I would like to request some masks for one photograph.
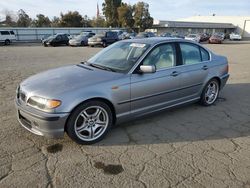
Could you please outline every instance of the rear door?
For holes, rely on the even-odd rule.
[[[180,85],[179,74],[178,74],[180,67],[176,66],[177,62],[175,43],[166,43],[158,46],[151,50],[151,51],[140,64],[145,65],[156,65],[156,72],[154,73],[143,74],[137,73],[132,74],[131,79],[131,111],[135,116],[140,115],[157,110],[161,109],[173,104],[178,103],[178,101],[181,96]]]
[[[180,67],[180,73],[181,83],[182,93],[181,93],[183,100],[186,100],[195,98],[200,96],[204,82],[205,82],[208,75],[209,65],[210,56],[208,52],[203,48],[193,43],[184,42],[180,42],[182,43],[179,43],[180,54],[182,62],[182,64]]]

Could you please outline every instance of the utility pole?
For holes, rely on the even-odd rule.
[[[244,23],[242,34],[241,33],[242,39],[244,37],[245,29],[246,29],[246,25],[247,21],[250,21],[250,20],[245,20]]]

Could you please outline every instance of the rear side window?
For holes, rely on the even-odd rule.
[[[1,31],[1,35],[10,35],[8,31]]]
[[[12,35],[14,35],[16,34],[12,31],[10,31],[11,36]]]
[[[202,61],[209,61],[210,60],[209,53],[204,49],[200,47],[201,54],[202,58]]]
[[[181,51],[183,64],[187,65],[199,63],[203,60],[201,58],[199,46],[195,45],[196,44],[184,43],[180,43],[180,47]]]

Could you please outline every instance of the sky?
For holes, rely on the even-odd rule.
[[[151,16],[155,19],[162,20],[174,20],[187,17],[200,15],[205,16],[214,14],[224,16],[243,16],[250,15],[250,0],[205,0],[150,0],[141,0],[149,4],[149,8]],[[51,18],[54,16],[59,16],[60,12],[65,13],[69,11],[77,11],[83,15],[87,15],[92,18],[96,13],[97,3],[99,4],[100,12],[101,12],[103,0],[6,0],[0,0],[0,20],[4,20],[4,14],[5,10],[17,12],[19,9],[23,9],[30,17],[35,18],[36,15],[40,13],[50,17]],[[122,1],[130,4],[134,4],[139,1],[133,0],[124,0]]]

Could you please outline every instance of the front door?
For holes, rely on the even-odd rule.
[[[137,116],[145,114],[152,111],[161,109],[179,102],[178,101],[179,97],[181,96],[179,91],[180,87],[179,72],[180,67],[176,66],[176,54],[175,45],[172,43],[165,43],[167,44],[162,44],[154,48],[145,58],[140,65],[156,65],[156,73],[146,73],[142,74],[138,73],[133,73],[131,77],[131,113]]]

